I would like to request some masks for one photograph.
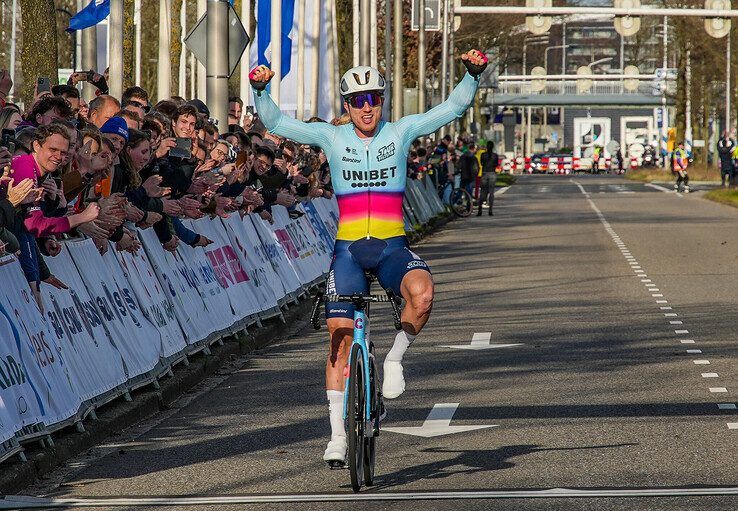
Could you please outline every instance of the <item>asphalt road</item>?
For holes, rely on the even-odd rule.
[[[735,330],[738,307],[738,210],[701,200],[698,193],[682,196],[615,177],[572,176],[525,176],[496,201],[495,215],[456,221],[416,248],[433,268],[437,297],[430,323],[405,358],[407,393],[390,403],[386,427],[420,426],[436,403],[459,403],[450,425],[495,426],[428,439],[384,431],[379,440],[376,487],[361,494],[392,496],[431,491],[439,500],[329,502],[245,505],[224,503],[210,508],[195,504],[179,509],[371,509],[677,510],[736,510],[738,495],[654,497],[656,491],[683,493],[684,488],[738,488],[738,428],[738,353]],[[73,497],[213,496],[311,494],[351,495],[348,471],[329,471],[321,460],[329,429],[322,373],[326,349],[325,333],[304,329],[206,384],[168,411],[81,457],[27,493],[38,496]],[[487,491],[535,491],[555,488],[589,491],[634,490],[630,497],[471,498]],[[392,336],[390,312],[374,309],[372,331],[381,356],[387,351]],[[442,347],[470,344],[476,333],[477,343],[514,344],[476,351]],[[156,509],[133,502],[123,509]]]

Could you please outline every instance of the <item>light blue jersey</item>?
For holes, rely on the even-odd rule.
[[[434,132],[463,114],[471,105],[478,87],[479,80],[467,73],[444,102],[425,113],[406,116],[396,122],[380,121],[374,136],[368,146],[356,133],[353,124],[334,126],[328,123],[306,123],[284,115],[266,91],[255,93],[255,105],[260,118],[269,132],[292,140],[298,143],[319,146],[326,154],[339,207],[339,225],[337,239],[350,241],[371,237],[383,239],[404,235],[402,202],[405,193],[407,156],[412,143],[417,138]]]

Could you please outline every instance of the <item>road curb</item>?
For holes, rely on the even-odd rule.
[[[0,476],[0,495],[16,493],[31,485],[38,479],[43,478],[66,461],[107,440],[110,436],[170,407],[173,402],[189,390],[213,374],[234,358],[249,354],[269,345],[299,325],[306,326],[312,304],[312,296],[300,300],[298,304],[284,311],[284,320],[274,318],[264,321],[262,327],[246,334],[223,340],[223,346],[211,345],[211,355],[206,355],[201,352],[190,357],[188,366],[180,365],[174,368],[174,376],[159,379],[160,388],[156,391],[151,384],[130,393],[134,401],[116,400],[97,411],[97,420],[84,420],[85,431],[80,433],[72,427],[54,434],[54,446],[38,450],[31,448],[26,450],[27,462],[6,460],[2,465]],[[446,217],[431,223],[421,237],[424,238],[450,222],[454,218]]]

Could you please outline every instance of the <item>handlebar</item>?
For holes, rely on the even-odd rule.
[[[349,302],[358,307],[363,307],[366,303],[371,302],[390,303],[391,305],[395,329],[399,331],[402,327],[399,307],[400,299],[390,290],[385,290],[385,294],[381,295],[367,295],[359,294],[347,295],[325,294],[322,292],[318,292],[314,301],[311,314],[311,322],[315,330],[320,330],[320,322],[319,318],[320,312],[320,304],[323,302]]]

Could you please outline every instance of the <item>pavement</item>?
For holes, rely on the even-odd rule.
[[[495,215],[455,221],[413,249],[432,266],[437,294],[431,321],[407,353],[404,363],[408,390],[400,398],[387,402],[388,416],[378,443],[376,486],[353,495],[347,470],[329,471],[321,459],[329,431],[323,376],[327,334],[297,327],[281,341],[253,353],[198,386],[164,410],[67,463],[22,494],[38,498],[79,499],[95,509],[160,509],[155,503],[191,510],[292,510],[355,509],[359,504],[377,509],[600,510],[735,510],[738,506],[738,352],[735,339],[735,319],[738,314],[738,209],[613,176],[543,176],[523,176],[495,202]],[[374,308],[371,331],[381,360],[394,337],[389,310]],[[427,438],[387,430],[422,426],[433,409],[438,433],[455,426],[488,426]],[[125,496],[119,501],[84,500]]]

